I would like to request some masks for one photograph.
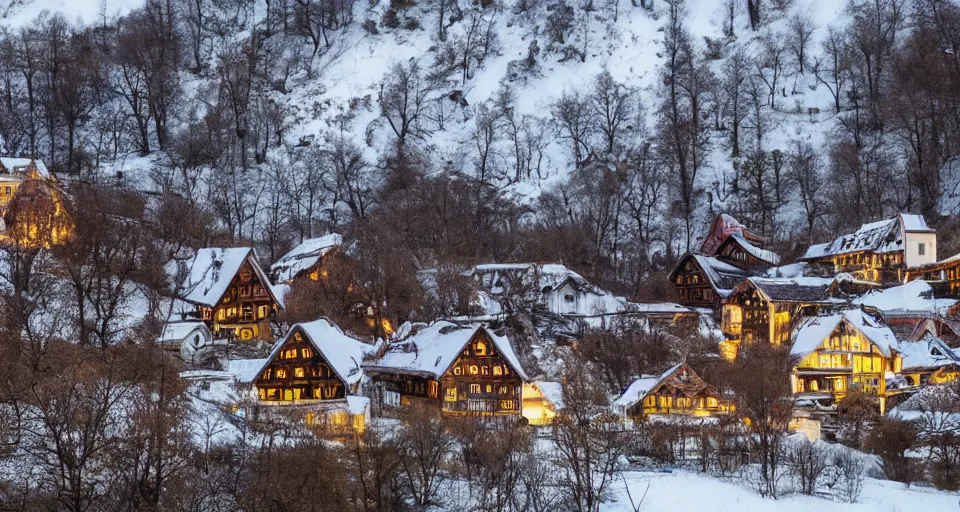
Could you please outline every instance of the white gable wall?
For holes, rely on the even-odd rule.
[[[913,233],[907,232],[904,236],[904,262],[907,267],[914,267],[937,262],[937,240],[936,233],[922,232],[924,233]],[[922,245],[923,254],[920,254]]]

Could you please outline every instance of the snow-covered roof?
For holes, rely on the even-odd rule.
[[[277,355],[286,343],[296,332],[300,331],[310,343],[344,382],[348,385],[356,384],[362,377],[361,365],[365,354],[373,350],[373,346],[362,342],[347,335],[338,327],[325,319],[310,322],[295,324],[284,338],[275,344],[270,354],[260,369],[261,372]]]
[[[730,235],[743,249],[756,258],[771,265],[778,265],[780,261],[780,256],[771,251],[755,246],[740,233],[735,233]]]
[[[482,330],[513,369],[525,381],[529,380],[522,367],[508,337],[498,335],[478,324],[460,325],[446,321],[438,321],[421,329],[403,341],[392,344],[379,360],[365,364],[366,368],[388,369],[427,375],[437,379],[450,368],[462,351],[478,332]]]
[[[41,176],[45,178],[49,178],[50,174],[48,169],[42,160],[33,160],[28,158],[0,157],[0,164],[7,173],[22,173],[26,172],[26,167],[30,165],[31,161],[34,163]]]
[[[645,376],[638,378],[632,382],[622,394],[612,404],[616,407],[627,408],[643,400],[645,396],[655,389],[681,367],[684,363],[680,363],[667,370],[658,376]]]
[[[547,381],[535,381],[533,384],[538,388],[545,399],[552,404],[555,410],[560,410],[564,408],[564,403],[562,385],[560,382]]]
[[[934,298],[933,289],[929,284],[921,280],[915,280],[905,284],[889,288],[871,291],[853,301],[855,303],[877,308],[887,314],[932,314],[945,311],[957,303],[956,299],[940,299]]]
[[[944,366],[960,364],[960,356],[951,349],[939,338],[932,336],[927,336],[915,342],[900,342],[900,350],[903,360],[903,371],[928,368],[935,368]]]
[[[746,280],[754,285],[769,301],[802,302],[825,302],[829,301],[828,291],[833,279],[827,278],[810,277],[774,278],[751,277]]]
[[[646,315],[668,314],[672,315],[676,314],[695,313],[691,309],[676,303],[636,303],[630,302],[626,304],[628,312]]]
[[[179,343],[196,330],[200,330],[206,337],[210,335],[209,328],[203,322],[197,321],[178,321],[165,324],[157,343]]]
[[[350,414],[357,415],[363,415],[367,413],[370,407],[370,400],[368,397],[352,395],[346,395],[347,408]]]
[[[842,235],[831,242],[810,246],[802,258],[806,260],[851,253],[867,251],[882,253],[903,250],[902,232],[925,232],[932,233],[936,231],[928,227],[922,215],[904,213],[893,218],[862,225],[856,232]]]
[[[236,359],[228,361],[227,372],[233,375],[239,383],[252,383],[269,360],[264,358],[258,358],[256,359]]]
[[[748,228],[731,215],[722,212],[713,222],[708,233],[707,233],[701,246],[700,253],[706,255],[715,255],[720,246],[724,243],[731,234],[738,234],[747,239],[762,242],[764,238],[751,232]]]
[[[682,258],[675,269],[671,274],[671,280],[673,279],[688,257],[693,259],[701,269],[712,288],[720,297],[725,298],[729,296],[732,290],[736,286],[748,277],[756,275],[752,272],[721,261],[714,257],[695,254],[688,254],[686,257]]]
[[[282,306],[282,298],[278,297],[271,285],[269,280],[259,264],[253,249],[249,247],[237,247],[233,248],[205,248],[199,249],[194,257],[187,265],[187,274],[181,286],[182,298],[188,302],[205,306],[212,307],[219,302],[244,263],[248,261],[261,282],[273,299]]]
[[[875,345],[886,356],[891,356],[891,349],[899,351],[899,343],[891,329],[861,309],[857,308],[827,315],[807,317],[802,318],[794,329],[792,335],[791,356],[805,357],[816,350],[834,331],[844,321],[861,333],[864,337]]]
[[[277,260],[271,267],[271,274],[277,282],[291,281],[299,273],[316,265],[323,256],[333,249],[341,245],[343,240],[342,235],[335,233],[316,238],[307,239]]]

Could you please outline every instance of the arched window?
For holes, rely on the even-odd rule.
[[[487,344],[481,340],[476,342],[474,349],[475,356],[487,356]]]

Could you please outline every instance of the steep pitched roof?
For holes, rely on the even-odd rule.
[[[749,229],[732,216],[725,213],[720,213],[714,221],[701,246],[700,253],[706,255],[715,255],[721,244],[732,234],[739,234],[751,242],[762,243],[766,240],[764,238],[749,231]]]
[[[48,169],[45,165],[43,161],[38,159],[34,160],[27,158],[0,157],[0,165],[6,173],[25,173],[32,162],[34,164],[38,172],[42,177],[47,178],[51,176]]]
[[[628,408],[642,401],[646,396],[655,391],[662,385],[666,383],[682,369],[686,370],[688,379],[692,381],[701,381],[700,377],[685,363],[679,363],[664,372],[658,376],[643,376],[633,381],[621,395],[613,403],[614,407]],[[708,386],[704,383],[698,390]]]
[[[292,280],[299,273],[316,265],[325,254],[342,244],[343,236],[335,233],[316,238],[307,239],[277,260],[271,267],[271,273],[278,283]]]
[[[902,233],[934,233],[933,229],[929,228],[922,215],[904,213],[893,218],[862,225],[856,232],[842,235],[831,242],[810,246],[801,259],[806,260],[866,251],[881,253],[890,252],[903,249]]]
[[[254,249],[247,247],[237,247],[235,248],[207,248],[199,249],[194,257],[187,265],[186,270],[187,274],[181,285],[181,292],[185,301],[205,306],[212,307],[219,303],[230,284],[245,262],[249,261],[254,272],[273,300],[282,306],[282,299],[275,293],[268,278],[259,264]]]
[[[446,321],[439,321],[421,329],[405,340],[392,344],[379,360],[364,364],[365,368],[390,370],[428,375],[433,378],[439,378],[451,367],[465,347],[471,342],[476,334],[482,331],[515,372],[525,381],[529,380],[522,367],[508,338],[497,335],[487,328],[477,324],[463,326]]]
[[[278,354],[296,332],[302,332],[305,338],[347,385],[352,385],[359,381],[363,375],[361,365],[364,357],[373,347],[347,335],[338,327],[325,319],[296,324],[292,327],[285,338],[275,344],[271,352],[256,374],[262,373],[268,364],[275,359]]]
[[[862,310],[858,308],[828,315],[805,317],[800,319],[792,334],[792,342],[791,355],[799,357],[805,357],[816,350],[834,331],[843,321],[861,333],[864,337],[875,345],[885,356],[891,356],[891,350],[899,351],[899,342],[890,328]]]
[[[752,243],[740,233],[735,233],[730,235],[730,239],[734,241],[738,244],[748,253],[760,260],[771,265],[778,265],[780,261],[780,256],[773,252],[756,246]]]
[[[755,276],[755,272],[737,267],[719,260],[715,257],[689,253],[681,258],[669,276],[672,282],[689,259],[692,259],[701,270],[711,287],[720,297],[725,298],[729,295],[734,287],[748,277]]]

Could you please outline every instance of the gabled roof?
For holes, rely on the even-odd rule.
[[[187,265],[187,275],[182,284],[180,292],[183,296],[183,300],[195,304],[212,307],[219,303],[230,284],[245,262],[249,261],[254,272],[273,300],[282,307],[282,299],[275,293],[268,278],[259,264],[254,250],[249,247],[238,247],[236,248],[207,248],[199,249],[194,257]]]
[[[720,297],[725,298],[729,295],[732,289],[748,277],[755,276],[756,273],[721,261],[714,257],[688,253],[675,266],[669,277],[671,281],[675,280],[676,276],[690,258],[692,259],[701,270],[711,287]]]
[[[933,369],[945,366],[960,365],[960,355],[956,354],[947,344],[937,337],[928,335],[917,341],[900,343],[901,354],[903,358],[903,370],[912,370]]]
[[[680,363],[670,368],[658,376],[643,376],[633,381],[621,395],[613,403],[614,407],[628,408],[641,401],[648,395],[656,390],[682,369],[685,369],[688,374],[688,378],[692,381],[703,381],[686,363]],[[705,384],[697,390],[703,389],[708,386]]]
[[[278,282],[290,281],[301,272],[310,268],[317,264],[322,257],[330,251],[342,244],[343,236],[335,233],[316,238],[307,239],[277,260],[271,267],[271,273]]]
[[[724,213],[720,213],[714,221],[701,246],[700,253],[706,255],[711,256],[716,255],[717,251],[722,243],[732,234],[738,234],[752,242],[761,244],[765,242],[764,238],[751,232],[747,228],[731,215]]]
[[[755,246],[746,238],[740,233],[733,233],[727,239],[732,243],[736,243],[744,249],[747,253],[760,260],[773,266],[778,265],[780,261],[780,257],[774,252]],[[728,242],[725,240],[721,247]]]
[[[889,357],[892,350],[899,351],[899,343],[891,329],[881,322],[861,309],[857,308],[828,315],[805,317],[800,319],[792,334],[792,341],[791,356],[804,357],[817,350],[842,322],[846,323],[861,333],[864,337],[875,345],[885,355]]]
[[[878,253],[885,253],[904,249],[901,233],[936,233],[933,229],[928,227],[922,215],[904,213],[893,218],[862,225],[856,232],[843,235],[828,243],[811,245],[801,259],[808,260],[845,254],[868,251]]]
[[[50,178],[50,173],[43,161],[38,159],[35,160],[28,158],[0,157],[0,165],[3,169],[2,170],[8,173],[25,173],[32,162],[41,176],[45,178]]]
[[[310,322],[295,324],[284,338],[275,344],[271,352],[256,374],[262,373],[266,366],[275,359],[278,354],[297,331],[301,332],[305,338],[330,366],[339,377],[348,385],[356,384],[363,375],[361,365],[365,354],[374,348],[370,345],[366,344],[347,335],[339,328],[325,319]]]
[[[766,300],[777,302],[831,302],[828,291],[833,280],[829,278],[806,277],[784,278],[772,278],[750,277],[746,281],[754,286]]]
[[[200,321],[175,321],[166,323],[163,328],[160,337],[157,339],[158,343],[178,343],[182,341],[194,331],[198,330],[206,337],[213,337],[207,325]]]
[[[392,344],[379,360],[364,364],[364,368],[386,370],[424,375],[434,378],[439,378],[452,366],[468,343],[472,341],[477,333],[482,331],[515,372],[525,381],[529,381],[511,344],[507,337],[497,335],[487,328],[477,324],[461,325],[446,321],[438,321],[421,329],[403,341]]]

